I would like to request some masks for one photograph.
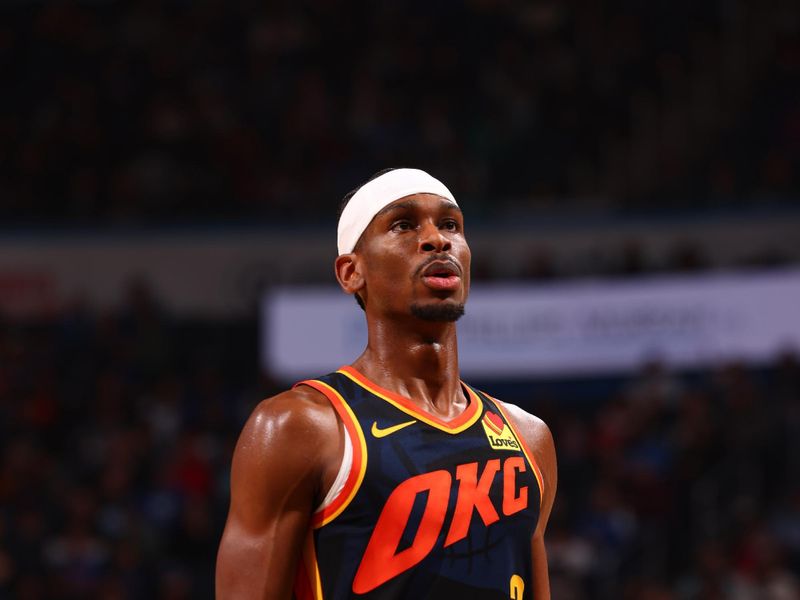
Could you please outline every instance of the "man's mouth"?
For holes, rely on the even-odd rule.
[[[422,273],[422,278],[425,285],[433,289],[440,290],[453,290],[459,287],[461,280],[458,269],[452,262],[436,261],[424,269]]]

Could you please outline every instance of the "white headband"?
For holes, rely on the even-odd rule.
[[[339,219],[337,237],[339,255],[352,252],[359,239],[377,213],[392,202],[410,195],[421,193],[436,194],[451,201],[457,205],[455,198],[444,184],[424,171],[418,169],[400,168],[387,172],[366,183],[352,196]]]

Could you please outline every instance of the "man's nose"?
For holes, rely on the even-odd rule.
[[[449,251],[451,247],[450,241],[443,233],[435,223],[427,223],[422,226],[419,239],[420,249],[423,252],[442,252]]]

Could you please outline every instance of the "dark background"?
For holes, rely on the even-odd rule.
[[[297,231],[298,239],[334,231],[339,198],[378,170],[390,166],[424,167],[446,182],[478,229],[500,238],[508,220],[601,223],[606,230],[635,217],[654,225],[703,217],[713,235],[716,220],[762,218],[800,223],[800,6],[790,1],[413,2],[5,1],[0,7],[0,250],[21,237],[35,246],[59,236],[72,239],[206,228],[234,237],[240,226]],[[227,510],[229,454],[246,417],[258,401],[282,388],[258,370],[258,315],[200,317],[168,309],[144,273],[129,282],[111,309],[74,299],[40,315],[0,315],[0,598],[211,598],[216,550]],[[800,370],[797,354],[786,351],[768,365],[721,364],[708,369],[678,372],[656,362],[614,377],[475,382],[545,418],[554,433],[559,455],[560,487],[547,538],[554,599],[783,599],[800,598]],[[769,268],[800,263],[800,226],[792,247],[753,244],[742,261],[725,262],[700,238],[652,257],[645,236],[609,249],[613,260],[577,265],[558,260],[558,249],[503,261],[524,264],[515,275],[529,282],[591,276],[636,278],[662,272],[709,273],[729,268]],[[502,269],[479,263],[474,283],[505,278]],[[298,272],[280,281],[300,284],[319,279]]]

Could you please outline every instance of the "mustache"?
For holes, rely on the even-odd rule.
[[[452,265],[461,276],[462,274],[462,267],[448,254],[441,253],[441,254],[432,255],[421,264],[415,271],[413,275],[415,277],[419,275],[431,264],[435,262],[445,262]]]

